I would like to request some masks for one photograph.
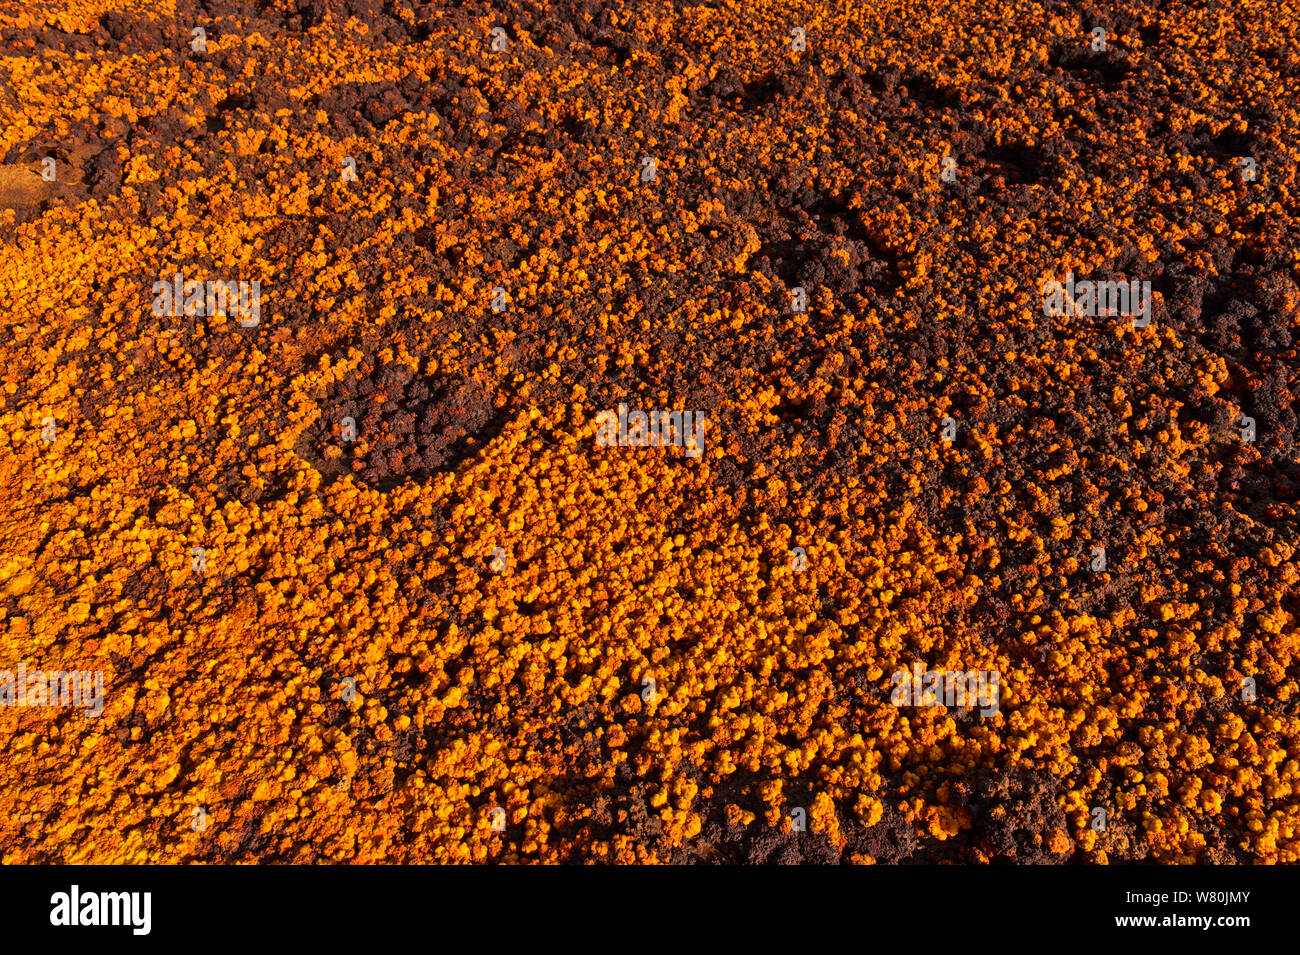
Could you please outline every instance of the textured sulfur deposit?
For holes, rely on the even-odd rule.
[[[1298,317],[1300,7],[1289,0],[1093,3],[891,0],[861,4],[350,0],[0,3],[0,438],[0,704],[0,739],[0,862],[1300,862]],[[45,699],[27,706],[26,674],[101,674],[103,709]],[[1107,307],[1045,302],[1069,277],[1107,291]],[[634,412],[658,429],[639,441]]]

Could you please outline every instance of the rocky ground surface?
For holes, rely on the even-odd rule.
[[[325,0],[0,0],[0,410],[0,680],[4,671],[103,671],[103,714],[68,706],[0,706],[0,862],[1300,862],[1298,317],[1300,313],[1300,6],[1292,0],[943,0],[852,3]],[[1044,315],[1042,285],[1067,276],[1151,283],[1150,324],[1113,314]],[[618,408],[704,413],[704,450],[599,445],[596,416]],[[892,675],[912,667],[999,674],[998,711],[894,704]],[[258,281],[259,315],[157,314],[155,282]]]

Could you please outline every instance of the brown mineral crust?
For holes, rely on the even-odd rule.
[[[342,454],[350,442],[342,440],[342,419],[352,418],[356,430],[358,450],[346,455],[353,461],[352,473],[367,484],[387,491],[407,477],[420,479],[442,470],[453,470],[462,461],[475,455],[499,433],[504,422],[488,393],[471,379],[463,376],[441,377],[420,375],[407,366],[396,362],[379,366],[369,377],[343,380],[318,404],[322,412],[317,431],[317,454],[325,458]]]

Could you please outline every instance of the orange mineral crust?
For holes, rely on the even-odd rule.
[[[1127,5],[1026,0],[878,0],[862,3],[325,0],[0,2],[0,469],[0,862],[1283,863],[1300,861],[1300,451],[1297,447],[1300,325],[1300,4],[1292,0],[1138,0]]]

